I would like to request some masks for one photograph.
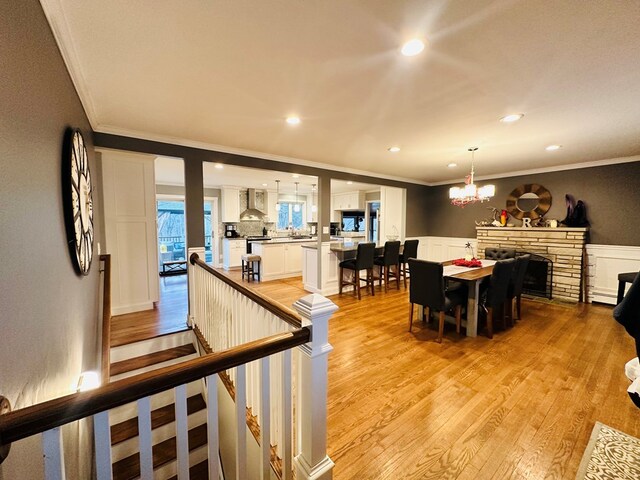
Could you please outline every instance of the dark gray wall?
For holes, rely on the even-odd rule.
[[[77,276],[72,266],[65,230],[61,189],[61,158],[63,135],[68,126],[81,128],[88,147],[92,172],[97,172],[93,153],[91,129],[38,0],[0,1],[0,222],[0,394],[8,397],[14,408],[20,408],[71,392],[81,371],[98,368],[98,300],[99,266],[95,259],[88,277]],[[40,437],[15,443],[8,458],[0,467],[0,479],[42,478],[42,454]],[[78,450],[78,437],[91,440],[83,425],[64,429],[69,471],[79,478],[90,478],[91,450]],[[94,193],[94,203],[100,197]]]
[[[430,188],[428,193],[429,217],[428,234],[434,236],[475,237],[475,221],[489,217],[491,212],[487,209],[488,205],[501,209],[505,208],[507,197],[512,190],[521,184],[532,183],[540,184],[549,190],[552,196],[552,206],[545,218],[562,220],[566,217],[565,194],[572,194],[576,200],[581,199],[586,203],[588,218],[591,224],[590,243],[601,244],[639,246],[640,242],[640,230],[633,214],[634,210],[640,203],[640,162],[635,162],[595,167],[489,180],[477,181],[478,186],[493,182],[496,187],[496,197],[488,203],[468,206],[463,209],[451,205],[448,198],[449,185]],[[521,221],[509,220],[519,226]]]
[[[400,187],[407,189],[407,211],[426,211],[426,203],[428,187],[369,176],[351,174],[342,172],[251,157],[188,147],[102,133],[94,133],[94,141],[97,146],[102,147],[183,158],[185,162],[185,183],[187,194],[187,217],[198,218],[198,211],[189,214],[190,205],[202,211],[203,200],[202,195],[202,162],[206,161],[276,171],[327,177],[365,183]],[[191,222],[187,220],[187,240],[190,247],[196,247],[204,244],[204,233],[201,221]],[[414,219],[407,218],[406,236],[426,236],[428,221],[420,216]],[[318,192],[321,197],[329,192]]]

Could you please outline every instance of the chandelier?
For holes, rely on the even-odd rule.
[[[471,164],[471,174],[465,177],[465,183],[464,187],[452,187],[449,191],[449,197],[452,204],[463,208],[467,205],[479,202],[481,203],[488,200],[495,195],[495,185],[488,185],[478,188],[474,182],[474,157],[475,153],[478,149],[478,147],[473,147],[468,149],[471,153],[472,157]]]

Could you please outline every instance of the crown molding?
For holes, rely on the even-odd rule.
[[[89,90],[85,76],[80,66],[81,65],[71,35],[67,20],[62,7],[58,0],[40,0],[41,5],[67,70],[92,129],[95,131],[97,124],[97,118],[95,106]]]
[[[422,181],[410,178],[387,175],[381,173],[344,167],[337,165],[266,153],[197,141],[187,140],[176,137],[154,134],[146,132],[131,130],[109,125],[97,125],[94,129],[95,132],[139,139],[205,150],[251,157],[326,170],[333,171],[337,171],[348,174],[359,175],[370,177],[419,185],[428,186],[427,182]]]
[[[567,171],[579,169],[626,163],[640,162],[640,155],[632,155],[634,156],[622,157],[563,165],[516,171],[492,175],[476,176],[475,179],[480,181],[519,176],[548,173],[562,171]],[[427,186],[436,186],[449,185],[457,183],[464,182],[464,179],[449,180],[438,182],[428,183]]]

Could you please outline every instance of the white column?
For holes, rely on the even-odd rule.
[[[328,320],[338,308],[333,302],[318,294],[311,294],[296,301],[293,306],[302,317],[303,325],[311,327],[312,337],[310,342],[300,347],[298,375],[297,382],[301,407],[299,422],[300,453],[294,458],[294,466],[298,480],[327,480],[332,478],[333,461],[326,454],[327,434],[327,385],[328,355],[332,348],[328,341]]]
[[[193,321],[195,309],[195,276],[193,270],[195,268],[201,268],[191,265],[190,260],[192,253],[197,253],[201,260],[205,261],[205,247],[196,247],[192,248],[188,248],[187,252],[188,296],[189,305],[187,323],[192,327],[194,323]]]

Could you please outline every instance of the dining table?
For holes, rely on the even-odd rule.
[[[491,276],[496,261],[492,260],[482,259],[480,267],[470,267],[458,266],[453,264],[454,260],[443,262],[443,275],[446,278],[465,283],[468,288],[466,331],[466,335],[470,337],[477,337],[480,289],[480,285],[483,279]]]

